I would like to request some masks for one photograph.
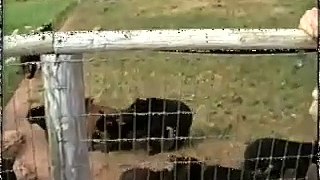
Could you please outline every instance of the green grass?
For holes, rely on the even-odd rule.
[[[62,16],[67,15],[64,11],[71,3],[76,1],[70,0],[32,0],[22,1],[8,0],[10,1],[5,1],[6,5],[4,11],[4,24],[5,22],[4,31],[5,35],[10,35],[14,29],[19,29],[19,33],[25,33],[29,32],[23,26],[31,26],[35,29],[45,23],[52,21],[56,23],[55,19],[59,19],[64,20]],[[10,66],[10,64],[6,64],[4,68],[5,73],[4,77],[5,81],[4,96],[4,103],[6,104],[11,97],[16,88],[23,78],[20,66]]]
[[[10,63],[5,65],[5,70],[4,68],[5,73],[4,78],[4,97],[3,101],[5,105],[8,102],[21,81],[23,77],[21,73],[22,69],[18,66],[9,66],[14,63]]]
[[[221,135],[237,137],[239,139],[246,139],[252,136],[260,136],[273,135],[294,138],[311,138],[315,133],[314,125],[307,112],[311,101],[311,92],[316,82],[316,66],[315,55],[307,55],[302,58],[305,62],[304,68],[296,69],[298,57],[285,57],[281,56],[265,57],[214,57],[198,55],[172,55],[168,53],[136,52],[125,52],[123,53],[105,53],[94,56],[96,61],[86,65],[87,69],[86,85],[88,94],[99,95],[100,103],[120,108],[125,107],[137,97],[155,96],[181,99],[189,105],[197,113],[192,130],[194,136],[210,135],[215,136]]]
[[[50,22],[50,21],[54,20],[56,16],[60,14],[73,0],[29,0],[27,1],[7,1],[4,11],[4,20],[5,26],[4,31],[6,35],[11,33],[14,29],[19,29],[19,32],[26,33],[24,26],[38,27],[44,23]]]
[[[107,29],[138,29],[161,28],[226,28],[230,27],[241,28],[245,27],[252,28],[276,28],[298,27],[299,19],[303,12],[314,5],[312,1],[288,0],[272,0],[268,1],[246,0],[241,0],[237,1],[231,0],[220,0],[222,2],[202,0],[204,1],[190,0],[186,1],[178,0],[156,0],[152,1],[142,0],[131,0],[127,1],[121,0],[115,3],[105,2],[97,3],[89,1],[82,4],[78,9],[79,14],[75,19],[74,29],[88,29],[94,26],[99,25]],[[223,7],[216,7],[219,3]],[[95,18],[86,18],[91,16]]]

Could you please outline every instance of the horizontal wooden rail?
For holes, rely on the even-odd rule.
[[[298,29],[182,29],[178,30],[132,30],[110,31],[86,31],[64,32],[54,32],[30,35],[17,35],[4,37],[4,53],[6,57],[23,55],[28,54],[43,53],[67,54],[86,53],[116,50],[159,50],[192,49],[282,49],[316,49],[316,42],[303,31]]]

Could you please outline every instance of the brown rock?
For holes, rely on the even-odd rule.
[[[2,152],[4,157],[11,158],[15,158],[25,143],[25,137],[21,132],[13,130],[8,130],[3,133],[3,147],[2,145],[1,150]]]

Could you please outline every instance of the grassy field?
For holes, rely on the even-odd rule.
[[[19,32],[24,33],[26,32],[23,26],[27,26],[38,27],[44,23],[52,21],[65,9],[66,9],[72,0],[34,0],[20,1],[10,0],[6,2],[4,13],[5,19],[5,26],[4,31],[6,35],[11,33],[14,29],[19,29]]]
[[[218,135],[240,140],[246,140],[252,137],[271,135],[281,137],[309,140],[314,138],[315,132],[315,125],[308,114],[308,110],[311,100],[311,92],[315,84],[316,77],[315,54],[300,56],[290,56],[241,57],[237,56],[227,57],[196,55],[175,55],[167,53],[145,52],[115,52],[113,53],[100,53],[87,55],[86,59],[94,59],[94,61],[86,64],[87,95],[99,96],[101,103],[116,107],[124,107],[133,101],[137,97],[156,96],[174,98],[179,98],[187,102],[197,114],[192,128],[193,135]],[[106,1],[100,2],[88,1],[79,6],[66,24],[66,30],[89,30],[96,26],[100,26],[105,29],[138,29],[161,28],[226,28],[230,27],[241,28],[297,28],[300,17],[305,10],[313,6],[312,2],[296,0],[272,0],[268,1],[250,0],[241,0],[237,1],[225,0],[212,1],[202,0],[156,0],[152,1],[140,0],[121,0],[115,2]],[[295,67],[301,59],[305,65],[301,68]]]
[[[118,1],[108,1],[102,2],[92,1],[84,2],[82,6],[77,9],[79,13],[72,23],[77,23],[75,29],[88,29],[96,25],[100,25],[105,28],[110,29],[136,29],[159,28],[225,28],[230,27],[241,28],[245,27],[252,28],[273,28],[280,27],[284,28],[289,27],[298,27],[299,19],[303,12],[314,5],[312,1],[286,0],[272,0],[268,1],[252,0],[241,0],[237,1],[229,0],[217,0],[213,1],[205,0],[189,0],[185,1],[179,0],[156,0],[152,1],[144,0],[122,0]]]
[[[137,52],[120,54],[112,53],[96,56],[98,60],[88,66],[87,86],[89,94],[99,96],[103,104],[119,107],[125,107],[137,97],[156,96],[181,99],[189,104],[197,114],[193,126],[193,135],[200,136],[204,135],[229,136],[246,139],[250,137],[273,135],[291,138],[311,138],[315,133],[314,125],[308,114],[308,109],[311,100],[310,93],[315,83],[315,62],[315,56],[311,55],[305,56],[305,66],[298,70],[294,67],[298,58],[277,56],[271,57],[215,57],[196,55],[176,55],[155,53]]]
[[[23,26],[31,26],[34,28],[38,27],[45,23],[53,21],[57,18],[61,18],[60,15],[71,3],[74,0],[33,0],[21,1],[9,0],[4,2],[6,3],[4,11],[4,23],[5,21],[4,31],[5,35],[10,35],[14,29],[19,29],[19,33],[25,33],[29,32]],[[21,68],[17,66],[9,66],[18,62],[14,62],[5,65],[5,86],[4,91],[6,92],[4,98],[4,103],[6,104],[19,84],[23,77],[22,75]]]

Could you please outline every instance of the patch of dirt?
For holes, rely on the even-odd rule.
[[[39,179],[43,180],[51,178],[48,177],[49,173],[49,159],[47,151],[48,147],[46,139],[45,139],[43,130],[37,128],[36,125],[30,125],[25,119],[28,110],[30,106],[29,99],[40,99],[40,94],[37,90],[41,81],[39,74],[32,80],[23,79],[16,91],[7,105],[4,110],[4,130],[16,130],[20,132],[25,135],[25,144],[24,148],[20,149],[20,152],[16,160],[17,161],[29,167],[35,171]]]
[[[170,169],[172,168],[172,164],[167,161],[167,157],[171,154],[187,156],[191,156],[196,158],[209,164],[219,164],[223,166],[230,167],[239,167],[242,160],[243,152],[245,147],[242,143],[230,141],[214,140],[210,140],[199,144],[197,147],[191,148],[187,148],[180,150],[176,152],[169,152],[158,154],[153,156],[149,156],[143,151],[119,152],[112,152],[108,154],[104,154],[99,152],[90,152],[90,160],[92,169],[91,174],[94,180],[107,179],[113,180],[117,180],[123,171],[130,168],[135,167],[148,167],[152,169],[159,170],[167,168]]]
[[[191,1],[186,2],[184,1],[171,1],[171,3],[166,3],[165,6],[159,7],[163,10],[161,11],[163,15],[174,14],[189,12],[193,9],[197,8],[200,10],[212,4],[212,2],[206,1],[193,0]],[[155,16],[160,14],[154,14],[150,16]],[[148,8],[143,8],[146,9]]]
[[[228,11],[232,11],[232,16],[239,17],[247,15],[246,11],[248,10],[248,6],[252,6],[257,7],[264,5],[271,6],[269,5],[277,4],[277,1],[272,0],[268,1],[254,0],[239,0],[236,2],[232,0],[215,0],[211,1],[207,0],[189,0],[187,1],[177,0],[174,1],[167,1],[164,3],[161,1],[155,1],[152,3],[147,3],[144,5],[135,5],[140,8],[138,8],[136,15],[143,15],[148,17],[152,17],[160,15],[169,15],[192,12],[195,10],[199,11],[199,12],[205,9],[210,9],[213,11],[218,11],[222,13],[231,13]],[[141,3],[141,1],[132,1],[133,4]],[[244,9],[240,7],[246,8]]]
[[[288,9],[284,7],[276,7],[273,9],[273,13],[277,15],[281,14],[285,14],[288,13]]]

